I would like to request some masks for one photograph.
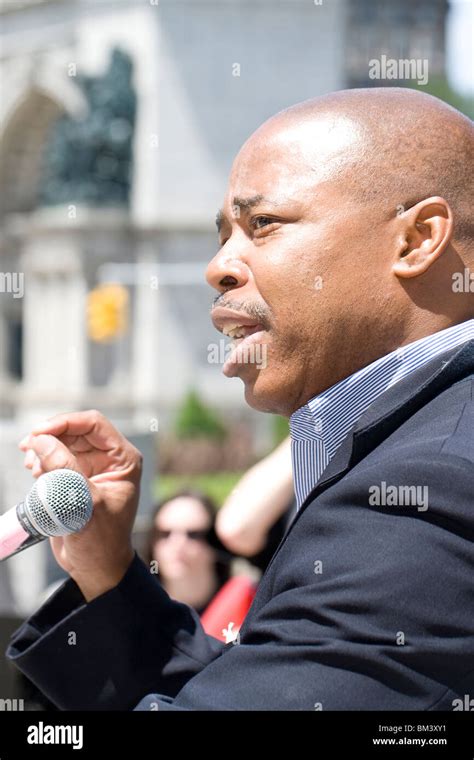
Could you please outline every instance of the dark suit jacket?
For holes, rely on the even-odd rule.
[[[342,444],[317,485],[295,517],[266,570],[240,634],[240,643],[224,645],[205,634],[194,611],[172,600],[137,557],[118,586],[86,605],[76,584],[70,580],[15,633],[7,655],[62,709],[133,709],[186,710],[257,709],[310,710],[452,710],[454,699],[474,694],[474,602],[473,585],[474,545],[474,340],[460,348],[447,352],[385,392],[366,412]],[[429,506],[426,511],[410,505],[377,506],[369,503],[369,489],[384,482],[389,486],[428,487]]]

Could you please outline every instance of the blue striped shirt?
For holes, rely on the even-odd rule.
[[[474,338],[474,319],[423,338],[398,349],[368,365],[310,400],[291,415],[289,423],[290,427],[293,474],[296,499],[298,509],[317,484],[329,462],[352,427],[372,403],[386,390],[440,354]]]

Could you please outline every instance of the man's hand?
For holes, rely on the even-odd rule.
[[[56,469],[67,468],[82,473],[88,480],[94,504],[93,516],[87,526],[79,533],[51,539],[51,546],[57,562],[78,584],[87,601],[114,587],[122,579],[134,556],[131,541],[131,533],[138,504],[142,459],[141,453],[124,438],[101,413],[96,410],[59,414],[34,429],[18,446],[26,452],[25,463],[35,477]]]

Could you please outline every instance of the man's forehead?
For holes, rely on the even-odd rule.
[[[275,188],[286,186],[291,193],[299,186],[329,179],[345,163],[350,163],[363,150],[362,130],[353,120],[341,116],[327,115],[318,118],[288,124],[283,119],[283,124],[279,124],[278,117],[264,125],[247,141],[237,156],[232,167],[226,197],[227,202],[235,197],[244,199],[259,195],[273,197]]]
[[[306,173],[327,179],[336,167],[346,162],[350,163],[363,149],[364,133],[360,124],[343,115],[323,114],[316,117],[293,121],[282,117],[275,117],[265,124],[252,135],[239,152],[233,164],[228,190],[241,194],[240,184],[250,186],[255,178],[260,181],[254,183],[260,192],[260,183],[271,185],[282,178],[285,182],[292,175]]]

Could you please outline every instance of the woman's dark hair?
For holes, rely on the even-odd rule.
[[[215,550],[216,556],[215,568],[220,588],[230,577],[230,566],[233,556],[224,546],[218,537],[215,530],[215,524],[217,509],[213,500],[203,492],[197,489],[184,488],[163,499],[155,506],[151,515],[151,524],[145,542],[144,557],[145,561],[149,566],[153,558],[153,546],[156,534],[155,521],[157,516],[163,507],[176,499],[184,497],[194,499],[202,505],[210,518],[210,527],[204,540]]]

